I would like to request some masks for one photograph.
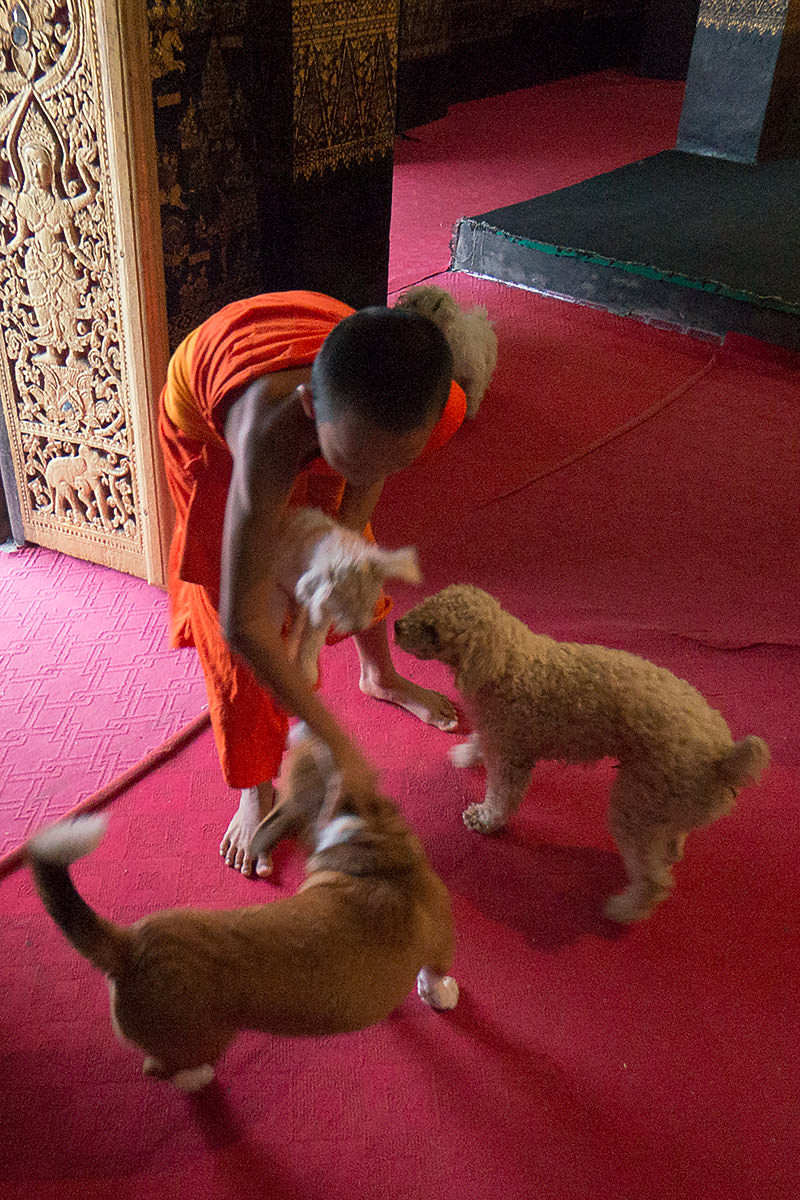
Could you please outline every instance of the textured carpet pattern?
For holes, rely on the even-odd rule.
[[[0,554],[0,660],[3,675],[0,702],[0,858],[38,827],[62,814],[131,766],[198,714],[207,700],[193,651],[169,651],[166,639],[166,595],[140,580],[42,548],[31,547],[16,553]]]
[[[542,766],[525,805],[506,834],[482,839],[460,823],[461,805],[479,794],[481,773],[457,773],[444,754],[451,739],[357,695],[354,656],[343,646],[329,653],[341,691],[329,697],[381,761],[387,786],[396,795],[451,891],[459,941],[455,967],[463,998],[453,1014],[435,1015],[411,995],[393,1017],[373,1030],[337,1039],[287,1041],[244,1033],[224,1057],[215,1087],[193,1101],[140,1076],[140,1056],[117,1042],[109,1026],[103,980],[65,944],[34,897],[26,871],[1,883],[4,1020],[0,1196],[12,1200],[33,1194],[52,1200],[153,1200],[178,1193],[211,1200],[269,1195],[278,1200],[348,1200],[357,1195],[480,1200],[496,1188],[512,1200],[565,1200],[597,1194],[615,1200],[730,1200],[793,1200],[798,1188],[795,1105],[800,1083],[795,1048],[800,877],[795,836],[789,836],[800,774],[780,762],[728,819],[691,840],[674,895],[646,925],[622,932],[598,915],[603,896],[622,883],[622,869],[604,828],[611,769]],[[214,907],[283,895],[300,881],[301,859],[293,846],[278,855],[276,883],[247,882],[223,868],[215,848],[234,797],[220,786],[209,733],[113,804],[108,839],[74,871],[80,888],[102,913],[127,922],[161,905],[201,901]],[[679,640],[653,642],[642,638],[628,643],[701,682],[724,706],[772,664],[757,650],[743,663],[717,651],[689,652]],[[758,728],[775,741],[771,721],[759,713]]]

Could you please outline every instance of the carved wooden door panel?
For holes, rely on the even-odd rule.
[[[145,0],[0,0],[0,391],[25,535],[31,541],[162,583],[170,519],[155,431],[157,389],[165,374],[168,351]]]

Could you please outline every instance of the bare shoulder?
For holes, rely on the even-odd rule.
[[[310,377],[310,365],[286,371],[270,373],[258,378],[238,391],[230,402],[224,424],[225,440],[234,455],[244,442],[252,438],[272,437],[286,425],[288,432],[287,409],[295,407],[288,403],[298,387],[307,383]]]
[[[243,389],[232,401],[224,423],[224,436],[235,462],[249,474],[268,475],[283,482],[293,479],[301,465],[315,449],[317,442],[315,423],[305,413],[298,391],[299,387],[309,381],[310,367],[304,367],[261,377]]]

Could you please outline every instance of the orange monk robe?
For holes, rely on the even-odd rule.
[[[288,725],[287,716],[272,695],[259,685],[249,667],[231,651],[222,634],[218,615],[224,513],[233,465],[222,431],[233,394],[260,376],[311,364],[331,328],[355,310],[329,297],[315,293],[298,291],[264,294],[226,306],[189,335],[172,355],[160,403],[159,432],[169,488],[175,505],[176,521],[170,550],[168,576],[171,646],[196,646],[206,682],[212,727],[224,778],[233,789],[251,787],[274,777],[279,771]],[[315,506],[336,517],[347,482],[320,457],[298,474],[288,504]],[[444,412],[425,449],[425,455],[446,442],[463,421],[466,407],[463,391],[454,383]],[[374,621],[384,619],[392,603],[383,595],[376,606]]]

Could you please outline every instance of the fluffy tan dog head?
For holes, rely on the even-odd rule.
[[[395,301],[395,307],[416,311],[432,320],[442,328],[460,312],[462,311],[452,295],[443,288],[433,285],[418,285],[409,288]]]
[[[503,610],[493,596],[472,585],[450,585],[438,593],[428,597],[395,623],[395,635],[398,646],[420,659],[435,659],[455,669],[457,683],[474,678],[478,672],[491,672],[496,645],[496,630]]]
[[[307,607],[311,623],[315,626],[332,625],[342,634],[358,632],[369,625],[384,582],[388,578],[397,578],[416,585],[422,578],[415,549],[407,548],[389,551],[355,537],[344,542],[340,539],[326,538],[321,541],[310,567],[298,580],[295,589],[296,600]]]
[[[411,310],[427,317],[438,325],[448,340],[453,356],[453,377],[464,390],[467,402],[467,418],[475,418],[497,365],[498,339],[484,306],[475,306],[470,310],[463,310],[448,291],[434,285],[419,285],[410,288],[397,299],[395,307]]]

